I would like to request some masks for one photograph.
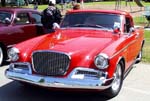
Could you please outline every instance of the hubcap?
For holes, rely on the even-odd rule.
[[[121,84],[122,75],[121,66],[122,65],[118,64],[116,70],[115,75],[114,73],[114,78],[115,78],[113,83],[112,86],[113,91],[118,91],[119,88]]]
[[[141,60],[142,56],[142,52],[141,50],[138,56],[138,59]]]

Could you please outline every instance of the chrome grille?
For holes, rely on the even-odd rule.
[[[45,75],[50,75],[55,76],[64,75],[66,72],[68,68],[70,61],[70,60],[69,56],[63,53],[48,51],[36,51],[38,52],[34,52],[32,55],[32,59],[33,67],[35,71],[35,72]]]

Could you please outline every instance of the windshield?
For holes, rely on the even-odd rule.
[[[61,28],[68,27],[85,27],[98,28],[102,28],[113,29],[114,27],[115,26],[121,27],[120,26],[120,21],[121,23],[120,16],[118,15],[113,14],[101,13],[97,13],[91,12],[93,13],[89,12],[91,13],[80,12],[82,13],[75,13],[67,14],[61,24]]]
[[[10,20],[11,18],[11,13],[2,11],[0,11],[0,23],[6,24],[7,23],[6,20]]]

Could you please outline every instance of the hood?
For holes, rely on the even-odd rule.
[[[47,39],[45,39],[42,43],[42,45],[40,45],[36,48],[39,50],[40,49],[47,49],[59,51],[69,53],[74,53],[84,51],[84,52],[87,51],[88,53],[92,50],[101,50],[113,41],[112,38],[112,34],[111,32],[99,30],[100,31],[94,30],[88,30],[78,29],[74,30],[67,29],[65,30],[61,30],[55,33],[51,38]]]
[[[21,52],[28,54],[32,54],[33,51],[40,50],[50,50],[55,51],[64,52],[70,55],[72,58],[76,56],[80,56],[80,58],[85,58],[83,57],[88,56],[92,58],[94,58],[90,56],[93,56],[98,53],[110,44],[111,44],[113,40],[111,32],[99,30],[100,31],[94,30],[84,30],[79,29],[74,30],[64,29],[66,30],[61,30],[57,31],[54,33],[50,34],[35,38],[17,45],[16,47],[20,48]]]

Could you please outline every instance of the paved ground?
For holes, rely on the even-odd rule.
[[[49,90],[38,88],[33,88],[35,87],[29,88],[25,88],[25,87],[20,85],[18,82],[7,79],[4,75],[4,72],[7,67],[7,66],[0,67],[0,101],[41,101],[49,101],[47,100],[54,101],[61,101],[59,100],[66,101],[107,101],[105,100],[114,101],[149,101],[150,97],[150,64],[145,64],[141,63],[134,66],[134,67],[126,78],[125,78],[123,86],[121,91],[119,94],[119,95],[112,99],[108,99],[103,97],[104,96],[95,96],[98,94],[92,94],[89,92],[75,92],[77,93],[71,92],[62,92]]]
[[[127,77],[124,82],[123,88],[120,93],[119,96],[118,96],[111,100],[114,101],[126,101],[124,100],[129,101],[148,101],[150,98],[150,75],[149,77],[150,73],[150,64],[137,64],[131,71]]]

